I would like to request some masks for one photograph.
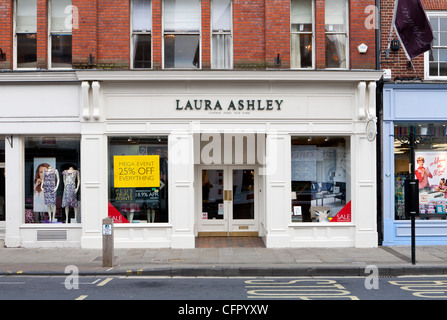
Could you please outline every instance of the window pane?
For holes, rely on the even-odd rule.
[[[291,184],[292,192],[291,197],[292,211],[292,221],[299,222],[350,222],[350,214],[341,216],[343,212],[339,215],[338,214],[346,205],[350,200],[350,162],[349,149],[346,142],[349,138],[341,137],[292,137],[291,141],[291,173],[292,179]]]
[[[79,176],[75,175],[80,172],[80,139],[67,137],[34,137],[25,139],[25,223],[67,222],[72,223],[71,219],[77,218],[73,222],[81,222],[81,216],[78,211],[81,199],[80,188],[75,192]],[[56,173],[50,168],[57,169]],[[59,178],[59,184],[57,184],[57,178]]]
[[[311,32],[312,30],[312,0],[293,0],[291,4],[291,18],[292,32],[304,32],[302,31]]]
[[[17,0],[16,27],[16,33],[33,33],[37,32],[37,0]]]
[[[37,68],[37,34],[17,34],[17,68]]]
[[[429,72],[430,76],[438,76],[438,63],[436,62],[430,62],[429,65]]]
[[[108,216],[113,218],[115,223],[153,223],[168,222],[168,185],[167,181],[168,173],[168,146],[167,137],[113,137],[109,139],[108,151],[109,149],[109,207]],[[115,187],[115,165],[120,166],[114,162],[114,156],[128,156],[132,159],[139,158],[142,164],[149,160],[148,165],[151,165],[153,157],[147,160],[147,156],[156,156],[159,166],[153,174],[147,177],[159,176],[160,180],[155,184],[158,186],[147,186],[147,187],[127,185],[126,187]],[[130,166],[131,170],[123,171],[123,177],[130,177],[138,171]],[[147,185],[154,185],[150,183]]]
[[[51,39],[52,43],[51,54],[52,68],[72,68],[72,35],[52,35]]]
[[[312,34],[292,34],[291,53],[291,68],[312,68]]]
[[[51,0],[51,32],[71,32],[72,27],[71,24],[71,20],[67,19],[71,13],[71,8],[72,0]]]
[[[447,32],[440,32],[439,35],[439,45],[442,46],[446,47],[447,45]]]
[[[416,177],[419,181],[419,215],[418,219],[425,220],[445,220],[447,211],[446,198],[447,185],[445,181],[445,176],[447,160],[447,138],[446,123],[427,123],[420,122],[416,123],[399,123],[394,126],[394,147],[395,207],[395,220],[401,220],[410,219],[405,214],[405,195],[404,182],[408,178],[409,172],[410,150],[408,141],[411,125],[416,129],[416,135],[423,137],[419,142],[415,144],[415,173]],[[421,175],[424,170],[425,174]]]
[[[191,31],[198,32],[200,29],[200,0],[164,0],[164,30],[169,32],[178,31]]]
[[[325,28],[327,32],[346,32],[346,0],[332,0],[328,1],[325,1]]]
[[[218,30],[226,31],[230,31],[232,23],[231,20],[231,0],[212,0],[212,22],[213,28],[212,26],[213,31],[220,31]]]
[[[132,0],[132,25],[133,31],[148,31],[152,30],[152,17],[151,0]]]
[[[212,69],[227,69],[231,68],[232,39],[230,34],[214,34],[212,37]]]
[[[197,35],[165,35],[164,40],[164,44],[165,68],[199,68],[200,64],[199,63],[200,59],[199,36]]]
[[[447,76],[447,63],[445,63],[441,62],[439,68],[440,76]]]
[[[438,49],[439,57],[439,61],[447,61],[447,49]]]
[[[335,35],[326,35],[326,68],[346,68],[346,37],[343,33],[342,35],[337,34]]]
[[[133,68],[151,68],[151,35],[138,34],[133,36]]]
[[[432,31],[434,32],[438,31],[438,24],[439,18],[437,17],[429,17],[430,25],[431,23]]]

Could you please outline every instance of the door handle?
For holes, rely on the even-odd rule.
[[[224,190],[224,201],[232,201],[232,190]]]

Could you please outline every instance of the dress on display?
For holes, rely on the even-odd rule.
[[[43,174],[44,174],[44,181],[43,185],[44,191],[44,201],[45,205],[52,205],[56,204],[56,192],[54,192],[54,190],[56,186],[56,170],[52,169],[54,170],[45,170]]]
[[[76,187],[76,178],[77,180],[79,174],[78,170],[74,170],[72,171],[68,170],[64,170],[61,174],[65,177],[64,182],[64,187],[62,203],[62,207],[70,207],[77,208],[78,202],[77,204]]]

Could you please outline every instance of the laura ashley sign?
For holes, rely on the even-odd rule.
[[[236,100],[231,100],[225,103],[218,100],[197,99],[191,100],[184,100],[176,99],[176,110],[194,110],[217,111],[264,111],[281,110],[281,106],[284,100],[273,100],[268,99],[262,100],[249,99],[243,100],[244,99]]]

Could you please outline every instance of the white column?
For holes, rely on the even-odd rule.
[[[195,248],[194,223],[194,216],[195,212],[194,199],[194,165],[193,156],[194,150],[193,139],[193,135],[188,133],[174,133],[169,136],[168,147],[169,147],[168,156],[168,183],[169,205],[169,221],[172,225],[172,248]]]
[[[291,192],[291,155],[290,136],[285,134],[268,133],[266,137],[266,157],[265,170],[259,174],[265,174],[266,188],[264,196],[266,208],[266,247],[289,247],[290,237],[288,231],[288,226],[290,222]]]
[[[353,141],[351,150],[352,162],[354,167],[352,181],[353,181],[352,192],[352,205],[353,217],[355,224],[355,247],[377,247],[378,236],[377,235],[377,207],[376,184],[376,141],[371,142],[367,140],[365,134],[353,135]]]
[[[5,245],[8,247],[18,247],[21,245],[20,226],[24,221],[25,212],[24,199],[24,153],[23,138],[19,136],[8,136],[5,140],[5,171],[6,175],[5,188],[6,220],[5,224],[6,228],[5,233]]]
[[[108,208],[107,183],[107,139],[103,134],[83,134],[81,142],[81,164],[80,168],[81,180],[81,217],[82,227],[81,248],[102,248],[102,235],[101,231],[103,218],[107,217]]]

